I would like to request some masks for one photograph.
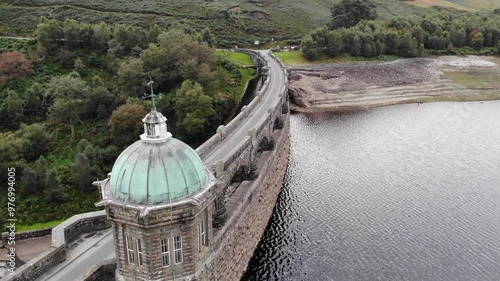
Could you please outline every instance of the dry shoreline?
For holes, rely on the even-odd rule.
[[[293,68],[290,77],[289,92],[292,103],[290,109],[297,112],[315,112],[332,111],[336,112],[364,110],[369,108],[399,104],[444,101],[472,101],[500,99],[500,59],[495,57],[484,57],[470,56],[464,57],[445,56],[432,59],[422,58],[397,60],[392,62],[372,63],[332,64],[318,65],[307,67]]]

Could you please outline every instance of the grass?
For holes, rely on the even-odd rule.
[[[54,227],[58,225],[64,221],[65,220],[54,220],[56,221],[52,221],[43,223],[39,223],[31,225],[16,225],[16,231],[19,232],[25,231],[36,230],[52,227]]]
[[[416,0],[414,1],[408,1],[409,4],[421,7],[426,7],[437,6],[454,8],[456,9],[470,11],[477,11],[477,10],[470,7],[468,7],[460,5],[443,0]]]
[[[241,75],[241,78],[238,85],[233,91],[233,97],[236,103],[239,104],[243,96],[245,88],[247,82],[256,77],[256,71],[252,68],[243,68],[243,66],[253,66],[254,63],[250,55],[245,53],[235,52],[220,51],[216,51],[217,55],[225,58],[235,63],[239,66],[239,71]],[[236,110],[237,110],[238,106],[235,106],[232,113],[231,113],[226,121],[229,122],[234,116]]]
[[[500,85],[500,73],[482,72],[477,71],[473,72],[458,72],[452,71],[454,72],[444,72],[444,76],[449,79],[453,82],[464,86],[469,89],[484,88],[490,88],[497,89]]]
[[[254,64],[253,60],[252,60],[251,56],[245,53],[236,52],[216,51],[216,54],[229,60],[237,63],[242,66],[253,66]]]
[[[500,1],[496,0],[417,0],[413,1],[408,1],[408,3],[414,5],[422,7],[438,6],[447,7],[464,10],[471,11],[491,11],[497,8],[500,8]]]
[[[398,59],[398,57],[385,55],[383,56],[372,58],[360,57],[356,57],[345,55],[333,58],[325,58],[318,60],[314,61],[310,61],[304,58],[302,51],[291,51],[287,52],[276,52],[274,53],[277,57],[281,59],[283,63],[287,66],[293,66],[313,64],[334,63],[345,63],[363,61],[390,61]]]

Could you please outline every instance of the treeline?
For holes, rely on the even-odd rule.
[[[169,119],[169,131],[194,146],[208,138],[229,115],[235,106],[235,91],[241,77],[238,66],[231,62],[216,55],[214,47],[215,40],[210,30],[206,29],[196,32],[185,30],[177,23],[168,29],[162,29],[155,25],[148,30],[125,25],[87,24],[68,19],[63,22],[42,18],[36,32],[37,45],[23,53],[15,51],[0,53],[0,168],[16,167],[18,180],[20,223],[32,223],[61,218],[91,208],[97,197],[77,201],[69,195],[85,198],[97,190],[91,183],[98,178],[103,178],[111,168],[120,151],[138,139],[143,130],[142,119],[151,107],[151,101],[141,98],[151,90],[146,85],[150,79],[154,80],[154,92],[161,95],[156,99],[157,108]]]
[[[301,45],[305,58],[315,60],[324,56],[333,57],[345,54],[355,56],[374,57],[382,55],[392,55],[404,57],[411,57],[422,56],[424,52],[458,54],[482,54],[489,55],[499,52],[500,48],[499,42],[500,38],[500,13],[496,11],[488,14],[467,12],[451,11],[443,9],[439,16],[425,16],[395,17],[371,20],[361,19],[355,25],[348,27],[339,27],[333,24],[313,30],[303,37]]]

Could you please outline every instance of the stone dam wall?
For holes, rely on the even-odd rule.
[[[288,161],[290,143],[289,132],[289,123],[287,117],[285,126],[281,131],[272,134],[276,142],[276,147],[274,151],[263,152],[257,163],[260,176],[254,181],[244,181],[226,201],[230,217],[224,226],[214,234],[212,259],[206,269],[209,274],[205,274],[201,280],[211,280],[228,281],[239,280],[247,268],[249,262],[261,238],[271,216],[277,199],[282,187]]]
[[[215,230],[213,234],[212,251],[205,264],[196,275],[196,280],[238,281],[246,270],[249,262],[266,228],[276,203],[278,196],[281,191],[288,162],[290,144],[289,129],[289,112],[287,106],[287,80],[282,93],[265,93],[276,95],[271,107],[243,140],[234,148],[227,158],[216,164],[215,174],[223,187],[227,187],[236,171],[242,165],[247,165],[256,160],[259,176],[255,181],[243,181],[231,194],[227,193],[225,203],[228,215],[228,220],[223,226]],[[270,81],[266,81],[255,99],[239,114],[245,116],[258,105]],[[264,137],[275,140],[275,150],[262,152],[259,157],[257,152],[259,144]],[[274,129],[277,118],[282,120],[284,124],[282,129]],[[281,64],[277,58],[272,56]]]

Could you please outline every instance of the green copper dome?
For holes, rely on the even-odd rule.
[[[207,175],[202,161],[193,149],[181,141],[171,137],[166,128],[166,118],[160,113],[153,109],[143,120],[145,127],[145,131],[140,140],[131,145],[122,152],[113,166],[110,178],[110,191],[115,197],[127,202],[139,204],[148,204],[167,203],[194,193],[203,187],[207,181]]]

